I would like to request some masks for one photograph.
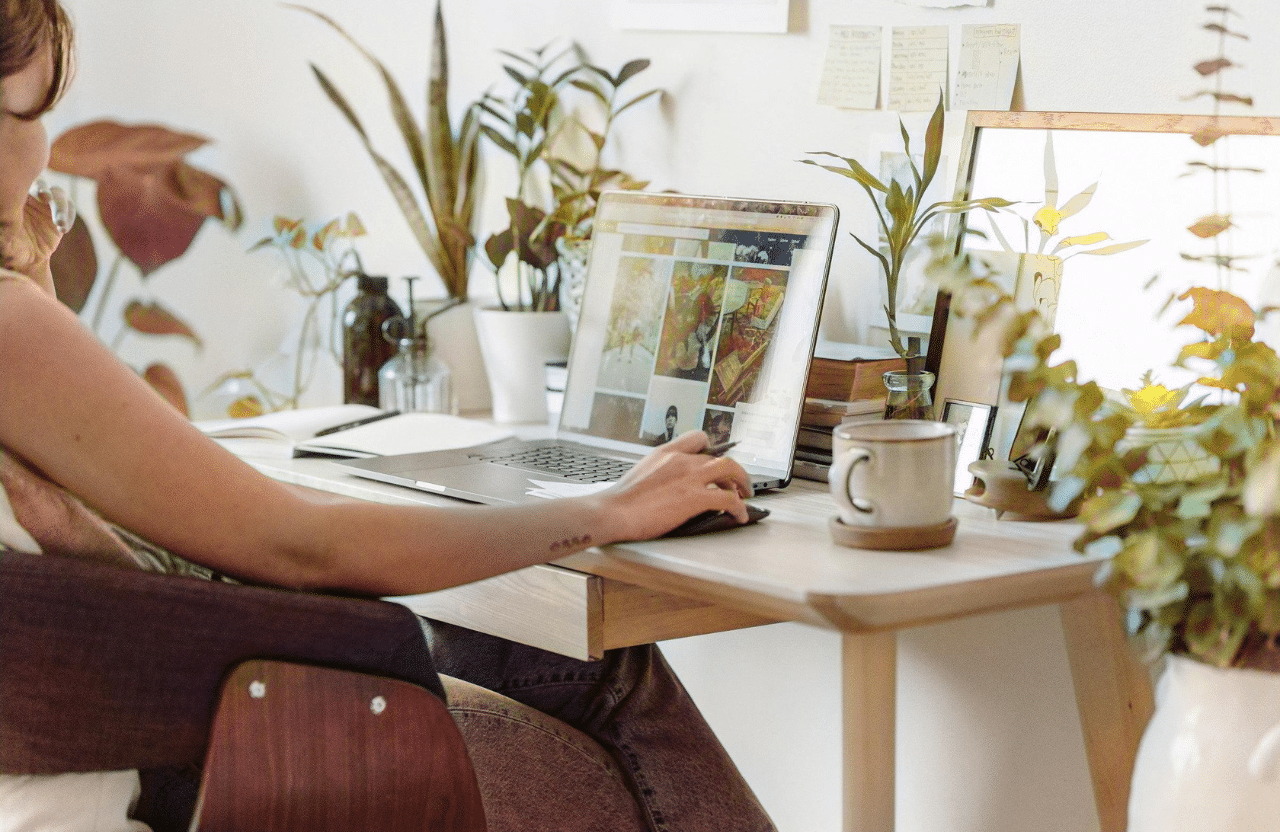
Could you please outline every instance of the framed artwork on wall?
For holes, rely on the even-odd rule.
[[[614,23],[621,29],[678,31],[787,33],[790,0],[614,0]]]
[[[990,444],[996,407],[991,405],[948,399],[944,402],[942,421],[955,427],[957,451],[954,490],[955,494],[963,494],[973,482],[973,476],[968,469],[969,465],[991,455]]]

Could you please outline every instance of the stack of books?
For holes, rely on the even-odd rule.
[[[832,457],[832,429],[847,420],[871,417],[883,412],[886,390],[882,378],[885,372],[905,369],[905,362],[889,348],[821,341],[817,346],[811,363],[801,424],[797,437],[795,475],[825,482]]]

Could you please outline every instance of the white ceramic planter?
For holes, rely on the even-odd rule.
[[[452,383],[459,412],[464,414],[489,412],[491,405],[490,386],[477,335],[473,304],[468,301],[429,319],[428,331],[433,351],[449,368],[452,374]],[[439,308],[441,300],[430,300],[416,303],[419,315],[424,317]]]
[[[526,422],[546,422],[547,414],[545,362],[567,359],[570,345],[570,332],[568,318],[563,312],[520,312],[489,308],[477,308],[475,314],[476,329],[489,380],[493,415],[496,421],[505,423]]]
[[[1167,428],[1148,428],[1135,426],[1128,429],[1116,450],[1124,452],[1131,448],[1143,447],[1147,449],[1147,463],[1134,474],[1135,482],[1162,483],[1182,481],[1189,482],[1217,473],[1220,467],[1220,460],[1200,445],[1197,439],[1199,426],[1191,426]]]
[[[1244,669],[1221,669],[1179,656],[1171,656],[1156,690],[1156,710],[1139,746],[1130,795],[1128,832],[1280,832],[1280,674]]]

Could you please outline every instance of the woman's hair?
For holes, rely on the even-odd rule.
[[[62,95],[69,81],[72,49],[72,26],[65,11],[57,0],[0,0],[0,79],[17,73],[29,65],[44,46],[50,47],[53,61],[53,78],[44,98],[30,111],[12,114],[27,120],[38,118],[50,110]]]

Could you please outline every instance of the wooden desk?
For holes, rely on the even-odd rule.
[[[1128,783],[1137,742],[1152,708],[1149,676],[1130,656],[1114,602],[1093,587],[1097,563],[1070,550],[1075,524],[997,521],[992,511],[957,500],[960,525],[954,543],[946,548],[922,552],[878,552],[843,548],[831,542],[826,525],[834,509],[823,485],[798,480],[784,492],[755,498],[773,514],[758,526],[708,536],[603,547],[540,566],[452,590],[398,599],[421,614],[585,658],[612,647],[784,620],[839,630],[842,634],[845,832],[890,832],[894,826],[894,749],[896,721],[896,631],[917,625],[1006,609],[1052,604],[1060,607],[1102,832],[1121,832],[1126,826]],[[381,502],[438,504],[446,498],[348,476],[321,459],[251,461],[275,479]]]

